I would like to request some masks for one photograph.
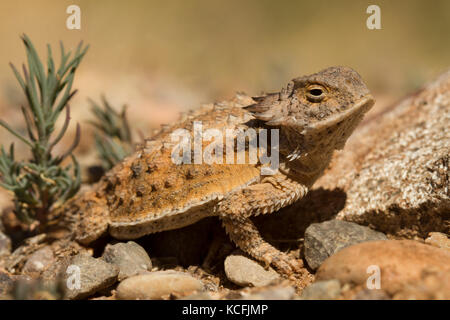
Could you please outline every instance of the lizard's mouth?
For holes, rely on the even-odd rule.
[[[368,111],[374,105],[375,101],[374,97],[370,94],[367,94],[355,102],[352,107],[342,112],[340,112],[324,120],[311,124],[307,127],[307,131],[313,131],[325,129],[335,125],[342,121],[355,118],[357,113],[362,115]]]

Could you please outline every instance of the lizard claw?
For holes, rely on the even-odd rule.
[[[294,274],[301,274],[303,265],[302,260],[298,260],[291,257],[284,253],[280,253],[276,255],[272,255],[263,257],[263,261],[266,263],[266,267],[270,265],[274,266],[280,273],[288,277]]]

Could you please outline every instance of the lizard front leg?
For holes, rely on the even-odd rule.
[[[283,176],[280,175],[266,178],[259,184],[249,186],[233,193],[219,203],[219,215],[226,230],[231,240],[240,248],[254,258],[266,264],[266,266],[271,265],[287,276],[300,272],[302,266],[302,262],[292,258],[277,249],[265,241],[260,234],[256,227],[250,219],[250,216],[271,213],[300,199],[307,193],[307,188]]]
[[[221,220],[231,240],[242,250],[254,258],[264,263],[267,268],[270,265],[274,266],[279,272],[287,276],[301,272],[302,262],[290,257],[286,254],[280,251],[265,241],[260,234],[253,222],[248,218],[239,219],[222,217]]]

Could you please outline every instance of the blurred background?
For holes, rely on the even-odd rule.
[[[178,111],[196,107],[203,103],[231,98],[237,90],[251,95],[278,90],[294,77],[315,72],[332,65],[344,65],[352,67],[361,74],[378,101],[374,112],[400,99],[447,69],[450,61],[450,0],[423,1],[419,0],[374,1],[348,0],[285,1],[249,0],[128,1],[86,0],[32,1],[17,0],[0,2],[0,116],[20,129],[24,124],[19,107],[26,101],[8,65],[9,61],[20,66],[26,59],[20,34],[27,33],[44,59],[47,42],[51,44],[56,58],[60,39],[68,49],[75,47],[81,39],[91,46],[77,72],[74,85],[79,91],[71,103],[74,122],[70,125],[73,133],[76,121],[82,125],[82,142],[77,151],[79,155],[92,151],[92,127],[85,121],[91,117],[88,97],[98,101],[103,93],[118,109],[123,103],[128,105],[128,116],[134,128],[147,134],[161,123],[173,122],[177,117]],[[81,30],[67,30],[66,25],[66,8],[74,3],[81,8]],[[377,4],[381,9],[381,30],[370,30],[366,28],[367,6]],[[13,138],[1,128],[0,137],[2,144],[7,145]]]

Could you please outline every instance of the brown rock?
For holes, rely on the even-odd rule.
[[[317,280],[324,280],[337,279],[343,284],[348,284],[365,285],[370,277],[374,275],[374,271],[367,272],[369,266],[377,265],[380,269],[380,281],[381,289],[391,295],[401,292],[405,289],[406,284],[413,283],[423,291],[429,289],[426,276],[430,274],[450,273],[450,253],[444,250],[436,248],[411,240],[387,240],[385,241],[378,241],[361,243],[344,249],[327,259],[318,270],[316,277]],[[440,288],[441,292],[450,292],[450,282],[441,284],[445,287]]]
[[[397,292],[392,299],[410,300],[414,299],[419,300],[450,300],[450,273],[447,271],[441,272],[431,270],[433,271],[423,271],[421,274],[421,281],[410,281],[404,285],[401,291]]]
[[[450,206],[449,177],[450,132],[448,125],[450,121],[450,71],[417,96],[402,103],[384,119],[378,130],[383,131],[390,130],[391,134],[374,145],[374,150],[365,158],[362,170],[350,176],[348,182],[351,186],[347,190],[347,207],[339,214],[340,218],[373,225],[379,230],[402,235],[416,235],[423,236],[430,231],[449,231]],[[397,125],[393,129],[389,121]]]
[[[430,244],[430,245],[450,251],[450,239],[445,234],[437,232],[430,232],[428,237],[425,241],[425,243]]]
[[[128,300],[139,300],[162,299],[171,295],[183,296],[198,291],[205,290],[202,282],[186,273],[171,271],[158,271],[153,273],[139,275],[128,278],[119,284],[116,295],[117,299]]]

